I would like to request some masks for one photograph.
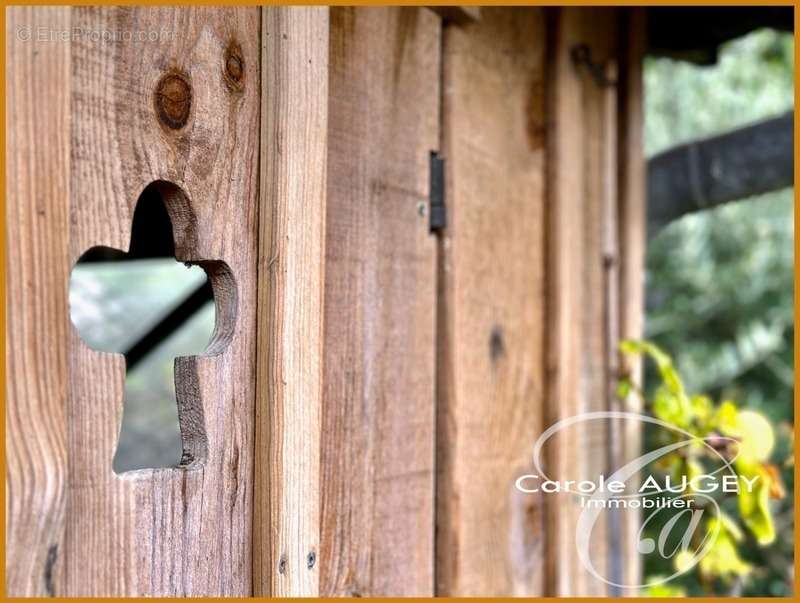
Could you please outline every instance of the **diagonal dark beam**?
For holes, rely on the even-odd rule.
[[[141,360],[158,345],[173,333],[208,302],[214,300],[212,286],[207,278],[204,283],[199,286],[193,291],[168,314],[155,325],[141,338],[129,348],[125,356],[129,372]]]
[[[652,237],[668,223],[688,213],[716,206],[728,202],[793,186],[793,112],[785,115],[720,135],[678,146],[649,159],[647,168],[648,190],[647,195],[648,237]]]

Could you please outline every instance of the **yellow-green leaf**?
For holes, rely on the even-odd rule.
[[[721,403],[716,412],[714,421],[717,429],[724,435],[733,436],[737,436],[738,416],[738,409],[735,404],[729,401],[725,401]]]
[[[718,517],[720,523],[721,529],[723,529],[729,534],[730,534],[735,541],[741,541],[743,537],[740,527],[735,523],[733,519],[726,514],[720,511]]]
[[[677,395],[668,387],[662,385],[656,391],[653,401],[653,414],[658,418],[666,422],[682,428],[688,427],[693,417],[692,409],[690,404],[685,396]]]
[[[767,461],[774,447],[775,438],[772,427],[767,419],[759,413],[747,410],[738,412],[738,426],[740,441],[740,454],[758,461]]]
[[[619,344],[619,349],[621,353],[628,355],[637,355],[643,353],[643,345],[641,341],[637,340],[622,340]]]
[[[727,578],[734,576],[743,576],[750,572],[751,566],[741,559],[734,541],[730,534],[718,520],[716,518],[708,520],[707,529],[710,533],[720,528],[716,538],[705,555],[700,560],[699,565],[701,574],[714,577]]]
[[[687,597],[686,590],[678,586],[663,583],[661,584],[655,584],[646,588],[642,594],[644,597],[663,598]],[[649,579],[653,581],[663,580],[664,576],[655,576]]]
[[[740,480],[738,497],[740,514],[744,523],[753,534],[760,545],[764,546],[772,543],[775,539],[775,532],[769,505],[770,475],[761,466],[751,463],[746,458],[737,460],[736,469],[740,476],[746,478],[753,486],[748,489],[747,484]]]
[[[695,395],[690,398],[690,401],[695,421],[699,428],[705,431],[710,428],[710,424],[713,414],[713,403],[709,397],[702,395]]]

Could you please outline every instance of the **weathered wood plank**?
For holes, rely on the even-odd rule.
[[[254,510],[254,594],[264,596],[313,596],[319,593],[319,484],[324,246],[327,141],[329,17],[327,7],[263,7],[262,12],[262,108],[258,315],[258,374],[256,420],[256,484]]]
[[[644,305],[644,274],[646,243],[646,165],[644,150],[643,60],[646,52],[646,8],[625,9],[621,16],[620,36],[619,137],[618,165],[619,175],[619,271],[620,285],[619,306],[620,338],[640,338],[643,333]],[[639,584],[641,576],[641,556],[633,545],[636,541],[640,522],[640,514],[629,510],[623,528],[623,554],[625,573],[623,577],[626,584]],[[633,422],[623,424],[623,459],[638,457],[641,444],[640,426]],[[635,380],[640,382],[642,366],[640,361],[626,358],[622,370],[629,372]],[[637,412],[642,411],[639,396],[632,395],[625,402],[625,410]]]
[[[476,24],[446,28],[444,43],[444,151],[447,158],[447,172],[449,224],[440,247],[439,402],[437,454],[437,594],[455,596],[541,595],[544,533],[542,500],[515,490],[516,478],[532,471],[531,449],[542,427],[544,303],[545,118],[544,111],[545,24],[542,9],[487,8]]]
[[[440,18],[425,8],[331,8],[329,144],[326,244],[322,475],[321,593],[325,595],[429,595],[433,593],[435,238],[429,232],[426,210],[429,187],[429,153],[438,147]]]
[[[579,244],[582,185],[582,165],[571,163],[573,159],[582,157],[580,123],[569,124],[570,120],[581,113],[580,81],[573,74],[569,46],[579,40],[578,20],[573,16],[568,20],[560,9],[551,9],[548,19],[548,58],[547,101],[548,125],[547,276],[546,389],[545,426],[578,413],[579,370],[580,298],[579,278],[580,270],[580,251],[568,252],[570,244]],[[545,550],[545,591],[549,596],[575,592],[572,578],[575,569],[570,534],[570,515],[550,496],[545,505],[548,533]],[[559,433],[545,452],[549,476],[556,479],[574,468],[578,461],[577,450]]]
[[[69,45],[36,41],[36,29],[69,30],[69,8],[13,7],[6,12],[6,218],[7,222],[6,325],[6,571],[6,594],[10,596],[43,596],[54,593],[55,561],[63,551],[63,526],[67,479],[66,416],[68,312],[66,283],[69,275],[67,236],[69,195],[69,92],[70,62]]]
[[[603,384],[604,396],[600,405],[594,406],[593,410],[622,411],[620,399],[616,396],[619,367],[619,357],[618,346],[620,334],[619,316],[619,269],[618,176],[618,111],[617,84],[606,84],[603,91],[599,118],[600,128],[598,134],[601,139],[599,182],[594,184],[601,186],[599,201],[600,206],[602,266],[602,329],[600,335],[603,341]],[[611,583],[608,593],[615,596],[621,596],[620,585],[623,581],[622,529],[627,512],[623,508],[606,511],[606,542],[596,547],[598,558],[604,557],[605,575]],[[605,426],[605,458],[595,465],[597,472],[607,474],[621,466],[625,445],[622,436],[625,422],[612,418]],[[605,61],[604,70],[609,82],[618,82],[618,67],[616,54]]]
[[[616,59],[616,10],[604,8],[562,8],[552,13],[548,87],[549,93],[548,243],[547,424],[582,413],[607,409],[611,403],[609,392],[616,368],[617,307],[616,111],[616,90],[611,84],[596,81],[587,66],[574,63],[572,51],[580,45],[588,46],[593,61],[605,67],[608,80],[615,80],[613,63]],[[576,522],[580,509],[572,500],[549,496],[547,502],[546,593],[556,596],[607,595],[607,585],[590,574],[581,564],[575,552]],[[607,469],[611,460],[608,430],[598,423],[581,425],[554,439],[547,458],[551,479],[595,479]],[[603,517],[591,534],[590,557],[598,573],[609,578],[609,533]]]
[[[259,129],[259,10],[254,8],[72,8],[72,26],[84,32],[158,32],[115,42],[84,34],[71,42],[71,199],[69,257],[73,262],[89,248],[98,244],[127,250],[134,208],[141,190],[156,180],[172,220],[178,260],[203,263],[209,272],[218,306],[216,331],[206,355],[176,359],[176,383],[184,449],[183,467],[114,474],[111,465],[121,418],[125,367],[123,357],[88,350],[73,328],[69,337],[70,389],[68,400],[69,477],[63,578],[56,595],[247,595],[251,593],[251,531],[253,488],[253,430],[255,362],[256,224]],[[168,72],[181,83],[167,95],[154,94],[160,80]],[[208,264],[206,260],[222,260],[230,270]],[[163,113],[176,119],[170,126]]]

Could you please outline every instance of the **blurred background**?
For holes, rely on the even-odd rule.
[[[778,540],[764,549],[747,540],[740,544],[740,555],[755,567],[750,577],[730,583],[703,584],[694,571],[674,582],[691,594],[788,596],[792,593],[794,536],[792,455],[794,364],[794,189],[788,188],[682,216],[651,235],[646,252],[646,336],[672,355],[689,392],[704,392],[716,400],[731,400],[744,407],[764,413],[772,423],[778,442],[771,461],[779,466],[788,494],[784,499],[770,501]],[[734,130],[787,113],[794,107],[794,35],[762,28],[719,46],[715,64],[702,66],[681,60],[649,57],[645,65],[645,98],[646,150],[649,157],[686,142]],[[664,574],[668,569],[649,556],[644,575]]]

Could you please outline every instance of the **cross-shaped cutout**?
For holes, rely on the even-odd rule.
[[[180,187],[159,180],[145,188],[139,198],[134,212],[129,250],[125,252],[107,247],[92,247],[81,256],[72,272],[70,282],[70,312],[72,321],[83,341],[94,350],[125,354],[126,372],[123,417],[113,464],[116,474],[137,469],[188,465],[205,460],[207,442],[202,405],[194,371],[188,369],[196,354],[216,355],[225,349],[232,336],[236,309],[236,288],[229,268],[223,261],[194,260],[197,235],[195,218],[188,199]]]

